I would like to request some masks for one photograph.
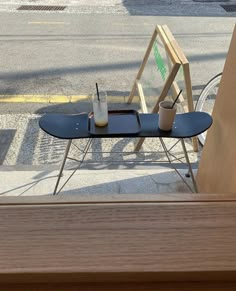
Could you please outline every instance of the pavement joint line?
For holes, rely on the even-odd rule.
[[[81,101],[87,101],[91,99],[91,95],[67,95],[69,96],[63,95],[30,95],[26,94],[28,95],[0,95],[0,103],[75,103]],[[128,96],[108,96],[108,102],[125,102],[126,99],[128,99]],[[138,102],[139,98],[140,97],[134,96],[132,103],[134,103]]]
[[[32,24],[47,25],[67,25],[71,23],[65,22],[56,22],[50,21],[52,22],[48,21],[31,21],[29,22],[28,23],[28,24]]]

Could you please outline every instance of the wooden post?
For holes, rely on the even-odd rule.
[[[236,100],[235,96],[236,86],[235,78],[236,72],[236,60],[235,56],[236,46],[236,26],[235,26],[230,45],[227,55],[220,84],[214,105],[212,115],[213,119],[213,123],[211,127],[208,131],[202,154],[197,174],[197,180],[200,191],[203,191],[207,193],[219,193],[223,188],[226,193],[233,193],[235,196],[236,190],[236,165],[235,161],[236,151],[236,133],[235,129],[236,119],[235,111],[236,105]]]

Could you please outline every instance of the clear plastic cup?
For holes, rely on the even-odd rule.
[[[92,97],[93,105],[94,121],[96,126],[103,127],[107,125],[108,123],[108,114],[107,97],[107,93],[104,91],[100,91],[99,94],[99,100],[97,94],[94,94]]]

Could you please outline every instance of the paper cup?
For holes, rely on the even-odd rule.
[[[176,113],[176,104],[172,109],[173,102],[171,101],[163,101],[159,103],[159,128],[164,131],[170,131],[172,128]]]

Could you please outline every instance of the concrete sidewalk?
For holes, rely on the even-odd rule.
[[[82,196],[98,194],[106,194],[113,195],[118,194],[123,196],[129,194],[144,194],[175,193],[190,193],[191,189],[187,186],[176,172],[170,168],[162,167],[158,167],[154,169],[147,169],[97,170],[93,170],[81,169],[77,171],[58,195],[77,195]],[[22,170],[10,170],[1,166],[0,171],[1,179],[2,183],[0,185],[0,197],[7,196],[31,196],[52,195],[55,186],[58,173],[58,170],[51,170],[46,169],[38,170],[30,170],[26,171]],[[72,172],[72,170],[65,170],[61,179],[60,185],[62,185]],[[186,170],[181,169],[180,172],[191,187],[193,189],[191,178],[185,178]]]
[[[152,138],[146,139],[140,152],[134,152],[134,145],[136,140],[132,138],[114,138],[112,139],[94,139],[90,149],[86,156],[81,168],[72,178],[61,192],[60,195],[72,194],[81,195],[85,195],[97,193],[102,194],[151,194],[185,192],[192,192],[172,169],[168,162],[158,139]],[[3,128],[0,132],[2,144],[1,149],[0,160],[3,164],[0,168],[1,181],[0,186],[0,196],[27,196],[52,195],[55,186],[57,177],[66,146],[66,141],[54,138],[43,132],[38,125],[39,115],[28,114],[20,115],[1,115],[1,124]],[[176,143],[176,139],[164,139],[169,150],[173,146],[171,152],[174,165],[181,171],[183,175],[187,173],[187,166],[186,166],[182,148],[180,143]],[[73,159],[82,159],[82,151],[87,140],[74,140],[69,155]],[[197,169],[200,153],[194,153],[192,147],[191,140],[186,140],[185,144],[194,169]],[[61,180],[62,184],[78,164],[73,160],[67,160],[64,174]],[[187,178],[187,181],[191,182],[191,178]],[[184,162],[180,163],[179,159]]]

